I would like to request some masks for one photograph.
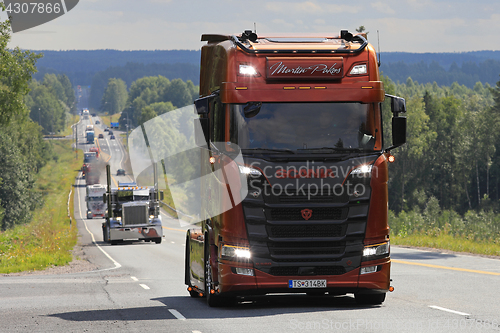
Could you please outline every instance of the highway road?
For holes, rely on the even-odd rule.
[[[101,219],[85,219],[84,179],[77,179],[75,190],[75,216],[86,258],[97,268],[90,271],[60,274],[8,276],[0,276],[0,332],[203,332],[390,332],[500,332],[500,260],[468,255],[395,247],[391,249],[393,285],[395,289],[381,306],[358,306],[351,295],[332,297],[328,296],[314,297],[303,295],[274,295],[243,300],[238,305],[228,308],[209,308],[203,299],[190,298],[184,282],[185,225],[162,213],[164,236],[161,244],[133,242],[112,246],[102,242]],[[97,141],[105,155],[109,155],[114,180],[131,180],[130,176],[116,176],[116,169],[123,167],[125,152],[119,140],[111,140],[108,135]],[[88,150],[88,145],[81,143],[80,147]],[[102,127],[97,125],[96,134]]]

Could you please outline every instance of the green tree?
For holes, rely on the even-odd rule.
[[[32,100],[30,111],[30,116],[32,120],[40,125],[44,134],[57,133],[64,129],[66,122],[66,113],[61,103],[57,98],[45,84],[41,85],[34,82],[31,86],[33,90],[29,93]]]
[[[64,101],[66,105],[70,108],[70,112],[75,111],[76,109],[76,99],[75,92],[71,83],[67,75],[63,74],[57,76],[57,78],[62,85],[63,86],[66,99]]]
[[[123,80],[113,78],[108,80],[108,84],[101,101],[101,110],[108,112],[110,114],[114,114],[122,112],[125,107],[128,98],[128,94],[126,85]]]
[[[16,115],[26,114],[27,110],[24,101],[24,96],[29,92],[28,83],[31,79],[31,75],[36,72],[35,63],[41,56],[28,51],[23,51],[17,47],[13,49],[8,48],[8,43],[10,39],[10,21],[4,21],[0,23],[0,125],[4,125],[8,124],[11,118]],[[5,8],[3,1],[0,5],[2,12]]]

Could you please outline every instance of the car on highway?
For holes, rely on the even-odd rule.
[[[113,135],[111,135],[110,139],[115,139],[115,136]]]
[[[124,169],[118,169],[116,174],[117,176],[120,175],[125,175],[126,174]]]
[[[108,130],[108,134],[111,135],[113,135],[114,134],[112,130]]]
[[[109,132],[109,128],[105,128],[104,130],[105,132]]]
[[[100,122],[101,121],[97,120],[96,119],[95,124],[100,124]]]
[[[101,132],[98,136],[98,138],[104,138],[104,136]]]

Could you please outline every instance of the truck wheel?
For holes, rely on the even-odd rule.
[[[211,260],[210,262],[211,256],[209,246],[207,246],[207,250],[205,256],[206,260],[205,269],[205,292],[207,303],[210,307],[215,307],[228,306],[233,305],[236,301],[235,297],[230,297],[212,294],[212,273]]]
[[[386,295],[386,293],[377,293],[373,294],[355,294],[355,297],[356,303],[364,305],[378,305],[383,303],[385,299]]]
[[[161,237],[157,237],[159,238],[155,238],[154,241],[156,244],[160,244],[162,240]]]
[[[109,241],[108,232],[107,228],[103,223],[102,227],[103,233],[103,240],[106,244]]]

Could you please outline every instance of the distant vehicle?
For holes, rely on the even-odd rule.
[[[94,126],[92,125],[87,125],[86,127],[86,131],[93,131],[94,130]]]
[[[113,135],[111,135],[110,139],[115,139],[115,136]]]
[[[104,131],[107,132],[109,131],[109,128],[105,128]]]
[[[89,163],[97,159],[97,153],[94,151],[84,152],[84,164]]]
[[[96,157],[98,160],[99,156],[99,148],[97,147],[91,147],[89,150],[89,152],[94,152],[96,153]]]
[[[114,134],[112,130],[109,130],[108,133],[109,135],[113,135]]]
[[[117,176],[120,175],[125,175],[126,174],[124,169],[118,169],[116,174]]]
[[[97,120],[96,119],[95,124],[100,124],[100,122],[101,121]]]
[[[87,144],[94,144],[94,131],[87,131],[86,134]]]
[[[111,188],[111,176],[109,164],[106,168],[108,190],[106,194],[103,198],[107,204],[107,210],[108,214],[105,221],[102,225],[103,237],[104,242],[108,242],[114,245],[119,243],[126,239],[144,240],[146,242],[153,242],[160,244],[163,236],[162,223],[160,212],[159,200],[163,200],[163,192],[154,187],[140,187],[133,183],[118,183],[118,188]]]
[[[98,138],[104,138],[104,136],[101,132],[98,136]]]
[[[96,117],[96,114],[94,113],[92,113],[92,117]]]
[[[87,216],[87,220],[96,217],[104,218],[106,211],[106,206],[103,200],[103,196],[106,192],[106,186],[99,184],[92,185],[88,185],[86,189]]]
[[[88,119],[89,117],[89,113],[88,109],[84,109],[82,112],[83,119]]]

